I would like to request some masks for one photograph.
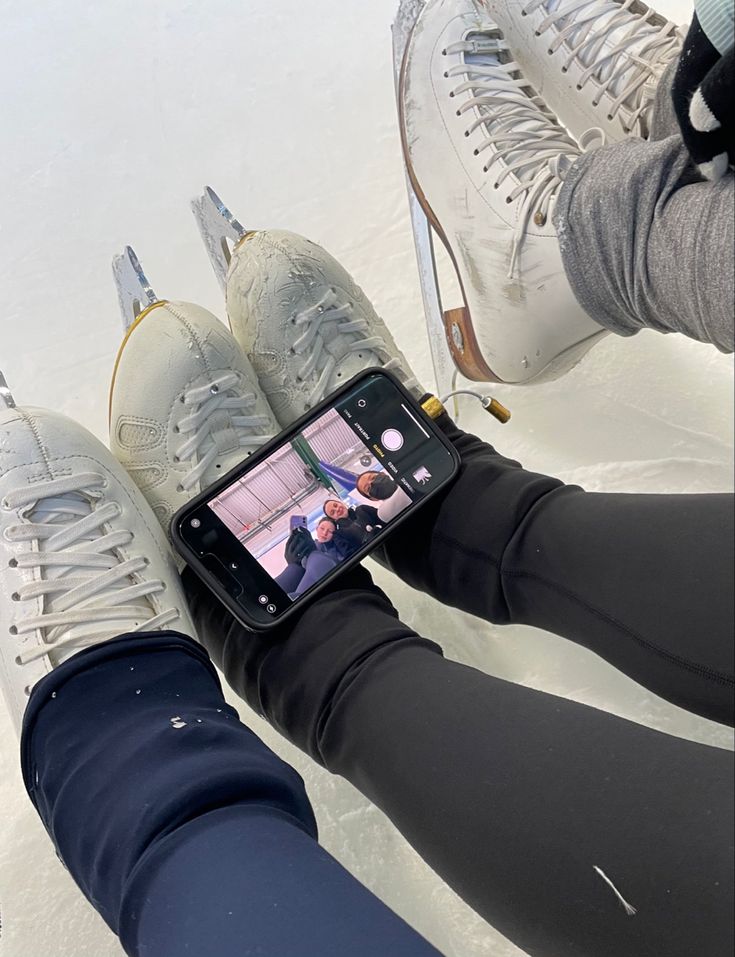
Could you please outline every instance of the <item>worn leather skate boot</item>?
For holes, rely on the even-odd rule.
[[[497,24],[470,0],[429,0],[419,15],[407,45],[400,77],[399,104],[404,155],[413,189],[432,226],[450,253],[464,297],[464,306],[444,313],[447,336],[456,366],[470,379],[519,383],[559,376],[573,366],[605,333],[578,306],[564,272],[552,214],[564,177],[584,149],[603,143],[601,131],[590,132],[577,145],[525,78]]]

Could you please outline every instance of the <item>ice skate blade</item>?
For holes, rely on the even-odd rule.
[[[131,246],[126,246],[122,254],[113,257],[112,264],[113,277],[117,289],[120,308],[122,314],[124,331],[128,330],[141,314],[145,310],[159,301],[150,284],[134,251]]]
[[[436,387],[438,394],[445,394],[453,388],[456,372],[446,338],[435,258],[431,226],[413,191],[407,170],[406,180],[410,214],[422,297]],[[416,21],[425,4],[425,0],[401,0],[392,28],[394,79],[397,99],[400,94],[400,75],[406,47]]]
[[[0,371],[0,409],[12,409],[16,408],[16,404],[14,398],[5,378],[4,374]]]
[[[206,186],[202,195],[191,201],[191,207],[216,276],[223,291],[226,291],[226,280],[233,248],[247,232],[210,186]]]

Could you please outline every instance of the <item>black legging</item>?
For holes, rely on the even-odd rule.
[[[308,608],[295,624],[263,639],[245,632],[187,571],[185,579],[202,639],[234,688],[284,734],[328,769],[347,778],[384,811],[431,866],[491,924],[534,957],[718,957],[732,954],[732,753],[678,739],[583,705],[497,679],[442,657],[439,648],[400,622],[388,600],[359,569]],[[459,479],[446,496],[401,526],[379,557],[408,584],[492,622],[533,624],[584,645],[654,692],[700,715],[733,723],[733,497],[726,495],[649,495],[588,493],[526,470],[440,419],[464,459]],[[637,913],[629,915],[605,876]]]

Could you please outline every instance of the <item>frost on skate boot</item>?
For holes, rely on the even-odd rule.
[[[618,141],[630,134],[645,138],[649,136],[656,88],[663,71],[680,54],[684,35],[681,29],[638,0],[514,0],[476,0],[479,9],[486,12],[499,26],[527,80],[577,139],[590,127],[601,127],[610,141]]]
[[[470,0],[430,0],[421,9],[407,43],[400,75],[399,108],[404,156],[412,188],[431,225],[448,250],[459,280],[465,305],[444,313],[447,340],[456,366],[472,380],[520,383],[563,375],[605,332],[579,308],[565,276],[551,214],[566,172],[582,152],[524,78],[496,24]],[[585,136],[585,149],[603,141],[600,131]]]
[[[252,368],[227,326],[206,310],[190,303],[155,300],[134,318],[120,348],[114,370],[110,395],[110,443],[113,453],[141,489],[167,533],[176,510],[280,431]],[[116,260],[115,273],[118,277],[126,268]],[[121,302],[131,302],[136,298],[131,292],[126,301],[121,292]],[[126,326],[131,314],[125,313]]]
[[[230,328],[254,367],[261,387],[282,428],[287,426],[355,375],[369,367],[382,367],[395,373],[418,398],[423,392],[383,320],[378,317],[369,300],[342,266],[320,246],[299,235],[281,230],[245,231],[210,188],[192,205],[217,275],[225,274],[224,284]],[[235,229],[243,230],[235,246],[231,246]]]
[[[0,462],[0,552],[2,585],[0,658],[3,694],[16,727],[19,731],[29,693],[42,677],[80,649],[128,632],[174,628],[195,637],[171,551],[161,528],[137,488],[103,445],[78,424],[50,410],[16,407],[4,397],[0,399],[0,426],[5,454]]]

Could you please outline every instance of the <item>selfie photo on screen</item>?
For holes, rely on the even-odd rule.
[[[209,503],[211,510],[289,597],[295,600],[341,563],[353,556],[411,503],[411,498],[390,476],[367,446],[339,413],[332,408],[288,443]]]

